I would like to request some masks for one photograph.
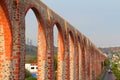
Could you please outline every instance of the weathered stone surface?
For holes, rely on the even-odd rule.
[[[58,66],[57,79],[60,80],[95,80],[98,75],[100,74],[103,69],[103,67],[101,64],[106,58],[101,51],[98,50],[88,38],[87,38],[61,17],[55,13],[39,0],[0,0],[0,80],[24,80],[25,76],[25,66],[24,68],[25,60],[25,17],[29,9],[32,9],[36,16],[38,20],[38,71],[38,80],[54,80],[54,76],[53,51],[53,26],[57,24],[58,32],[59,32],[58,37]]]

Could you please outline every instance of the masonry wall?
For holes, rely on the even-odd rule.
[[[106,58],[101,51],[98,50],[91,41],[66,21],[54,12],[39,0],[0,0],[0,80],[24,80],[25,78],[25,27],[25,17],[30,8],[31,9],[32,9],[35,14],[38,21],[38,72],[38,80],[54,80],[54,74],[53,53],[53,25],[57,25],[58,30],[59,34],[58,55],[58,66],[57,79],[60,80],[95,80],[100,74],[103,69],[100,63],[103,62]]]

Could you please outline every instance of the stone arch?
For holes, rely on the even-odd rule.
[[[58,43],[57,41],[58,45],[57,56],[57,80],[59,80],[63,79],[63,74],[62,76],[63,72],[63,66],[64,52],[64,38],[63,40],[64,36],[63,38],[64,33],[63,35],[63,30],[60,24],[56,21],[55,21],[53,25],[53,28],[56,27],[57,27],[58,33],[58,37],[57,35],[58,39],[57,37]],[[56,25],[57,26],[55,26],[55,25]],[[54,31],[53,32],[54,34]],[[54,39],[53,38],[53,40],[54,40]]]
[[[46,75],[46,71],[47,72],[45,67],[46,65],[46,57],[47,59],[46,54],[47,51],[46,50],[47,45],[46,40],[46,34],[44,22],[42,15],[41,15],[39,10],[33,5],[30,5],[29,7],[25,9],[25,16],[29,10],[30,9],[32,9],[35,15],[38,22],[38,57],[37,55],[38,59],[37,63],[38,67],[38,75],[37,79],[39,80],[43,79],[42,80],[46,78],[45,73]]]
[[[63,61],[64,58],[64,38],[63,40],[64,36],[63,32],[64,34],[63,30],[64,31],[59,23],[56,21],[56,23],[55,21],[53,25],[56,25],[58,32],[58,54],[59,52],[61,56],[60,57]],[[54,26],[53,27],[54,29]]]
[[[25,8],[24,12],[25,16],[29,10],[32,9],[38,21],[38,23],[42,26],[44,26],[44,19],[42,13],[41,15],[41,10],[40,10],[35,6],[37,5],[30,5],[26,8]],[[45,30],[44,27],[42,28]],[[44,32],[45,32],[46,31],[44,31]]]
[[[7,3],[6,4],[5,0],[0,0],[0,79],[4,80],[4,79],[8,80],[11,79],[12,76],[9,75],[13,75],[11,73],[11,67],[12,61],[11,63],[12,59],[12,41],[13,43],[12,38],[12,26],[10,20],[8,8]]]

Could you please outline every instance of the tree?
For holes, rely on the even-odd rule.
[[[114,63],[113,62],[112,69],[112,70],[115,75],[117,79],[115,80],[120,80],[120,71],[118,69],[118,65]]]
[[[33,77],[29,77],[29,78],[24,79],[26,80],[37,80],[37,79]]]
[[[26,68],[25,76],[25,80],[37,80],[34,76],[33,78],[31,74]]]
[[[54,55],[54,72],[55,80],[57,80],[57,62],[58,60],[57,55]]]
[[[110,63],[109,59],[107,59],[104,61],[104,65],[107,67],[109,67]]]
[[[26,69],[25,74],[25,78],[31,77],[31,73]]]

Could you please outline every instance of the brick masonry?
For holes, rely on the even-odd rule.
[[[0,80],[24,80],[25,78],[25,27],[25,17],[30,8],[31,9],[32,9],[36,16],[38,20],[38,71],[38,80],[54,80],[54,74],[53,53],[53,26],[56,25],[59,33],[58,36],[58,66],[57,79],[60,80],[95,80],[99,75],[103,69],[101,63],[103,63],[106,58],[101,51],[98,50],[91,41],[66,21],[54,12],[48,7],[39,0],[0,0]]]

